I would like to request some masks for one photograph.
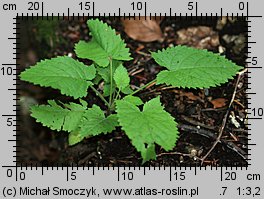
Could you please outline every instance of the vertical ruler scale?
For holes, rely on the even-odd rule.
[[[253,82],[250,86],[251,88],[248,93],[250,99],[249,100],[250,104],[249,105],[249,117],[252,118],[263,118],[263,113],[260,111],[263,109],[263,94],[260,92],[262,88],[261,78],[263,73],[263,66],[264,62],[261,54],[261,50],[263,43],[260,41],[262,40],[257,28],[259,23],[262,19],[249,18],[249,30],[252,31],[248,33],[248,44],[249,48],[248,61],[247,59],[248,64],[249,76],[251,77],[250,82]],[[262,164],[263,160],[257,156],[257,151],[263,151],[263,146],[262,148],[260,143],[260,145],[256,144],[259,139],[261,139],[261,133],[255,133],[257,132],[261,132],[260,127],[263,123],[261,120],[257,119],[256,120],[252,119],[249,123],[250,123],[249,127],[250,131],[249,132],[253,135],[249,135],[249,138],[253,138],[249,142],[249,151],[252,164],[257,165]],[[253,109],[261,112],[260,113],[253,111]]]
[[[264,137],[262,132],[263,114],[263,68],[264,61],[262,57],[263,39],[263,19],[261,15],[264,4],[259,0],[254,2],[241,0],[229,1],[209,1],[205,0],[183,1],[176,2],[171,0],[157,1],[127,1],[115,0],[107,2],[102,0],[90,1],[66,1],[56,2],[49,0],[41,1],[4,1],[0,3],[2,31],[1,38],[1,77],[0,81],[1,89],[1,116],[0,124],[1,130],[0,149],[0,173],[1,177],[0,188],[0,198],[7,198],[99,198],[182,198],[263,198],[263,146],[261,142]],[[48,21],[63,21],[70,24],[73,20],[80,20],[100,16],[103,20],[110,16],[116,19],[128,17],[131,21],[136,15],[144,20],[146,16],[150,16],[154,19],[163,16],[168,18],[186,20],[188,22],[203,19],[208,22],[218,17],[222,19],[227,16],[234,21],[238,18],[247,20],[246,31],[247,57],[245,65],[249,69],[245,73],[249,80],[243,82],[247,87],[247,107],[248,133],[244,131],[249,141],[241,146],[244,151],[248,151],[240,157],[247,157],[248,165],[205,166],[200,164],[194,165],[165,166],[161,164],[154,166],[136,166],[128,163],[125,167],[114,163],[95,165],[81,165],[77,162],[57,163],[48,163],[44,161],[38,163],[27,160],[23,165],[23,149],[20,145],[19,139],[25,136],[19,126],[24,117],[19,117],[21,95],[18,75],[26,66],[19,65],[23,58],[19,53],[23,53],[20,30],[21,22],[37,20]],[[95,154],[101,157],[98,145]],[[75,31],[71,26],[66,31]],[[206,155],[206,150],[201,153]],[[68,57],[73,55],[69,52]],[[239,88],[237,93],[242,92]],[[115,142],[114,138],[111,142]]]
[[[17,31],[16,16],[10,18],[10,22],[7,26],[10,30],[6,32],[7,40],[2,42],[6,48],[10,53],[3,57],[7,58],[5,63],[2,63],[2,81],[2,85],[6,84],[9,88],[5,88],[5,94],[2,95],[2,99],[8,98],[4,101],[2,109],[3,110],[2,115],[3,122],[1,126],[3,131],[4,132],[8,132],[8,139],[4,141],[1,145],[10,148],[6,152],[6,156],[10,165],[15,165],[16,161],[17,147],[16,149],[17,143],[17,134],[16,130],[17,122],[17,79],[16,81],[17,75],[17,51],[16,51],[18,41],[17,40]],[[5,49],[1,49],[4,53]],[[1,89],[4,89],[2,86]],[[5,110],[3,109],[8,108]],[[10,4],[9,7],[10,9]]]
[[[251,73],[252,75],[252,71],[250,70],[252,66],[251,57],[251,49],[252,43],[249,41],[251,37],[250,32],[250,28],[251,20],[250,18],[246,18],[247,20],[247,31],[248,29],[247,36],[247,54],[246,67],[248,67],[248,71],[246,73],[248,77],[248,82],[249,80],[247,87],[249,93],[250,93],[251,88],[250,81],[251,83],[250,78],[252,78]],[[250,119],[247,126],[248,132],[248,150],[248,159],[249,163],[247,164],[251,165],[250,160],[252,160],[250,156],[251,156],[251,147],[249,147],[249,146],[253,146],[256,144],[252,143],[251,135],[252,130],[251,127],[251,123]],[[252,108],[250,108],[250,102],[249,102],[251,98],[251,94],[249,94],[248,95],[248,107],[249,113]],[[248,2],[247,4],[247,15],[248,13]],[[250,116],[250,113],[249,114]]]
[[[16,141],[13,147],[14,147],[15,159],[14,162],[19,162],[21,153],[21,148],[19,143],[21,138],[20,128],[21,124],[20,105],[20,81],[18,76],[20,73],[20,64],[19,60],[21,59],[20,52],[21,45],[20,38],[21,40],[20,33],[20,24],[16,17],[13,24],[17,25],[14,33],[16,37],[16,40],[15,47],[13,48],[15,52],[13,54],[17,55],[16,56],[16,67],[14,70],[16,71],[15,75],[16,74],[15,78],[13,79],[15,83],[13,85],[16,87],[15,92],[13,95],[14,96],[12,100],[14,101],[13,107],[16,114],[15,120],[14,120],[16,124],[15,125],[15,129],[13,129],[14,135],[15,137],[16,135]]]

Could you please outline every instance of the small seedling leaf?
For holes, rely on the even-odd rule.
[[[122,91],[124,89],[128,86],[129,86],[130,79],[127,71],[125,67],[121,65],[115,70],[114,77],[114,78],[117,88],[118,88]]]
[[[137,106],[131,103],[126,100],[118,100],[116,103],[116,108],[117,112],[118,120],[123,129],[127,135],[131,140],[136,149],[140,152],[143,158],[143,161],[147,161],[149,158],[153,159],[153,148],[151,144],[155,143],[163,147],[166,151],[171,149],[175,146],[178,135],[177,123],[175,122],[173,117],[168,113],[164,111],[164,107],[161,105],[159,97],[158,97],[151,100],[145,104],[142,111],[139,110]]]
[[[208,88],[212,86],[216,86],[226,82],[230,79],[232,79],[241,68],[241,67],[235,64],[224,57],[205,50],[196,49],[184,46],[176,46],[159,51],[156,53],[152,53],[152,56],[158,64],[167,68],[169,70],[162,71],[158,74],[157,79],[157,83],[160,84],[164,83],[170,85],[177,87],[190,88]]]
[[[132,104],[136,106],[142,105],[143,103],[143,101],[138,97],[130,95],[128,95],[124,97],[123,100]]]
[[[127,94],[128,95],[133,93],[133,91],[130,86],[129,84],[128,86],[123,89],[122,88],[122,93]]]
[[[90,108],[86,111],[80,124],[80,130],[79,132],[82,137],[93,136],[98,135],[102,133],[109,133],[113,131],[118,124],[117,116],[114,114],[111,115],[107,117],[106,118],[104,112],[101,110],[99,106],[95,105],[93,105],[92,108]]]
[[[72,58],[65,56],[61,57],[57,57],[49,60],[44,60],[31,67],[20,74],[21,80],[27,81],[32,83],[38,85],[45,87],[51,87],[55,89],[59,89],[61,92],[63,94],[74,97],[75,99],[86,96],[88,87],[93,83],[87,80],[92,80],[95,76],[96,71],[94,65],[87,66],[80,62]]]

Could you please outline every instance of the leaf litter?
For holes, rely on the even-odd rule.
[[[145,18],[145,17],[141,17],[139,20],[139,17],[135,17],[135,21],[134,19],[130,20],[128,19],[122,20],[122,21],[124,28],[125,33],[130,37],[135,40],[142,42],[149,42],[158,41],[162,42],[164,38],[159,24],[159,21],[152,18],[151,20],[150,17],[146,17],[146,18],[146,20],[142,20],[142,18]]]

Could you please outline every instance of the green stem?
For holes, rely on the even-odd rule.
[[[119,88],[116,96],[114,100],[114,102],[117,100],[120,94],[121,90]]]
[[[91,85],[92,86],[90,86],[92,90],[96,93],[107,106],[109,109],[111,107],[110,104],[109,104],[101,93]]]
[[[156,82],[158,80],[156,79],[153,80],[141,87],[136,90],[132,93],[129,95],[133,95],[144,89],[150,85]]]
[[[115,97],[113,95],[113,99],[114,99],[112,103],[111,105],[110,103],[110,111],[114,111],[115,107],[115,102],[118,98],[120,94],[121,90],[119,88],[118,90]]]
[[[112,105],[113,95],[113,68],[112,63],[113,65],[112,60],[111,58],[110,63],[110,92],[109,103],[110,107]]]

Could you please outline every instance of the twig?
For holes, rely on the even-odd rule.
[[[224,117],[223,120],[222,124],[220,128],[219,133],[215,141],[210,149],[201,159],[201,164],[203,164],[205,160],[210,154],[214,149],[219,142],[221,142],[221,138],[223,133],[223,131],[226,125],[226,123],[228,119],[228,117],[230,110],[231,107],[235,98],[236,93],[237,91],[238,85],[242,75],[248,70],[246,69],[244,69],[244,70],[238,73],[238,75],[236,83],[231,100],[229,104],[228,108]]]
[[[190,124],[197,126],[203,127],[203,128],[216,131],[216,128],[215,127],[206,125],[198,121],[196,121],[193,119],[186,116],[182,115],[181,118]]]
[[[217,139],[217,135],[213,132],[212,131],[200,128],[200,129],[195,126],[188,125],[184,124],[178,124],[178,128],[183,131],[187,131],[191,133],[195,133],[199,135],[203,136],[207,138],[215,140]],[[227,141],[224,139],[220,139],[219,143],[220,142],[225,145],[230,149],[237,153],[237,154],[245,160],[247,159],[247,153],[232,142],[231,141]]]
[[[192,154],[187,154],[179,152],[167,152],[165,153],[161,153],[156,156],[159,157],[165,155],[177,155],[186,156],[192,158],[194,158],[200,160],[202,159],[196,156],[190,155]]]
[[[137,70],[138,69],[131,70],[128,74],[131,76],[133,76],[137,74],[142,72],[143,70],[144,72],[144,68],[139,69]]]
[[[187,131],[190,133],[194,133],[205,137],[211,139],[215,140],[217,139],[217,135],[211,131],[200,128],[198,128],[195,126],[183,124],[178,124],[178,128],[183,131]],[[247,159],[246,154],[247,156],[246,152],[241,149],[236,145],[232,142],[224,140],[225,139],[220,139],[220,142],[225,145],[230,149],[237,153],[240,156],[245,160]],[[200,161],[203,159],[197,156],[193,156],[192,154],[178,152],[173,151],[175,152],[167,152],[158,154],[157,157],[163,156],[166,155],[179,155],[187,157],[194,158]]]
[[[151,54],[145,53],[141,51],[136,51],[136,53],[146,56],[151,57]]]

